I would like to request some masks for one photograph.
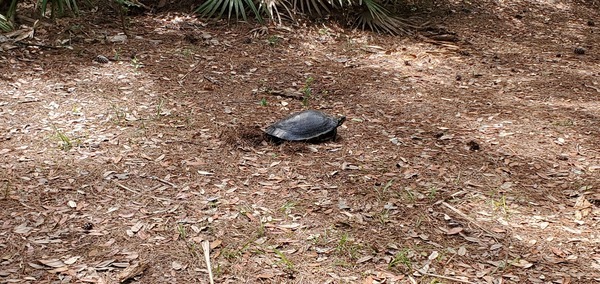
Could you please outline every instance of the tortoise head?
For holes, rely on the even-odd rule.
[[[340,126],[345,122],[346,118],[345,116],[340,116],[338,119],[338,126],[337,124],[338,128]]]

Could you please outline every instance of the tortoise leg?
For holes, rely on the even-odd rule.
[[[274,145],[279,145],[286,141],[284,140],[279,138],[271,135],[265,134],[265,136],[266,140],[270,142],[276,144]]]
[[[335,129],[333,130],[331,136],[332,134],[331,140],[334,142],[336,142],[337,138],[337,129]]]
[[[337,130],[335,129],[319,136],[305,141],[305,142],[312,143],[320,143],[328,141],[336,141],[337,134]]]

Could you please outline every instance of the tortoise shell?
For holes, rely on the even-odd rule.
[[[307,110],[301,112],[295,113],[288,116],[268,127],[265,132],[270,139],[276,142],[289,141],[321,142],[335,139],[337,134],[337,129],[345,120],[344,116],[337,118],[316,110]]]

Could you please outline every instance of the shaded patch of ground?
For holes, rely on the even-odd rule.
[[[209,240],[212,270],[218,283],[541,283],[593,283],[600,278],[600,255],[598,234],[600,170],[598,56],[598,27],[587,22],[598,22],[596,7],[578,2],[483,1],[478,4],[451,4],[441,30],[450,31],[457,41],[441,41],[425,37],[397,38],[344,30],[331,26],[299,28],[208,27],[195,19],[177,14],[135,17],[127,43],[111,42],[119,27],[97,28],[101,15],[88,14],[91,24],[63,22],[69,32],[58,32],[42,26],[35,34],[48,42],[71,39],[73,49],[16,48],[1,54],[0,141],[0,247],[2,251],[1,282],[71,283],[80,282],[105,283],[209,283],[201,243]],[[261,129],[281,118],[308,107],[348,117],[338,131],[341,139],[323,144],[273,144],[262,141]],[[98,54],[113,59],[104,65],[94,60]],[[586,48],[584,55],[573,52],[576,47]]]

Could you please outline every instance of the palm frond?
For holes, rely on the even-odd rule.
[[[237,19],[242,18],[243,20],[247,20],[246,9],[250,9],[257,19],[257,20],[262,21],[262,18],[257,8],[255,3],[251,0],[208,0],[196,9],[195,12],[200,14],[203,17],[209,18],[211,17],[222,18],[225,12],[227,11],[227,18],[230,20],[234,14]]]
[[[386,18],[389,18],[389,12],[384,7],[374,0],[359,0],[359,4],[363,4],[371,15],[373,19],[380,19],[386,20]]]
[[[367,7],[363,12],[359,14],[356,20],[355,25],[362,29],[369,29],[375,32],[381,33],[385,33],[394,35],[405,34],[409,34],[406,23],[400,19],[393,16],[389,15],[385,9],[379,10],[369,10]]]
[[[328,6],[330,3],[329,1],[317,0],[294,0],[293,5],[294,10],[298,10],[306,14],[313,14],[315,13],[319,15],[323,15],[324,14],[322,10],[326,12],[330,11]],[[340,0],[340,2],[342,1],[344,0]]]
[[[67,11],[69,11],[76,15],[79,14],[79,9],[77,4],[77,0],[55,0],[51,1],[45,0],[38,0],[36,4],[39,9],[42,16],[46,15],[47,10],[50,3],[51,5],[51,17],[61,16],[65,15]]]
[[[0,14],[0,30],[1,30],[5,32],[9,32],[13,30],[13,26],[11,21],[8,20],[5,16]]]
[[[352,6],[355,4],[356,0],[326,0],[329,5],[336,8],[342,8],[346,6]],[[358,0],[360,6],[360,0],[359,1]]]
[[[363,29],[367,28],[375,32],[392,34],[396,35],[409,33],[407,27],[412,26],[399,18],[392,16],[390,12],[383,6],[374,0],[359,0],[364,9],[359,13],[355,23],[355,25]]]
[[[11,23],[14,22],[14,18],[16,14],[16,11],[18,0],[12,0],[8,9],[6,12],[6,17],[7,21]]]
[[[260,0],[259,11],[263,12],[273,21],[275,21],[280,24],[282,23],[282,14],[279,10],[279,8],[285,9],[287,17],[291,20],[295,19],[294,18],[293,14],[293,9],[290,9],[290,2],[287,0]]]

